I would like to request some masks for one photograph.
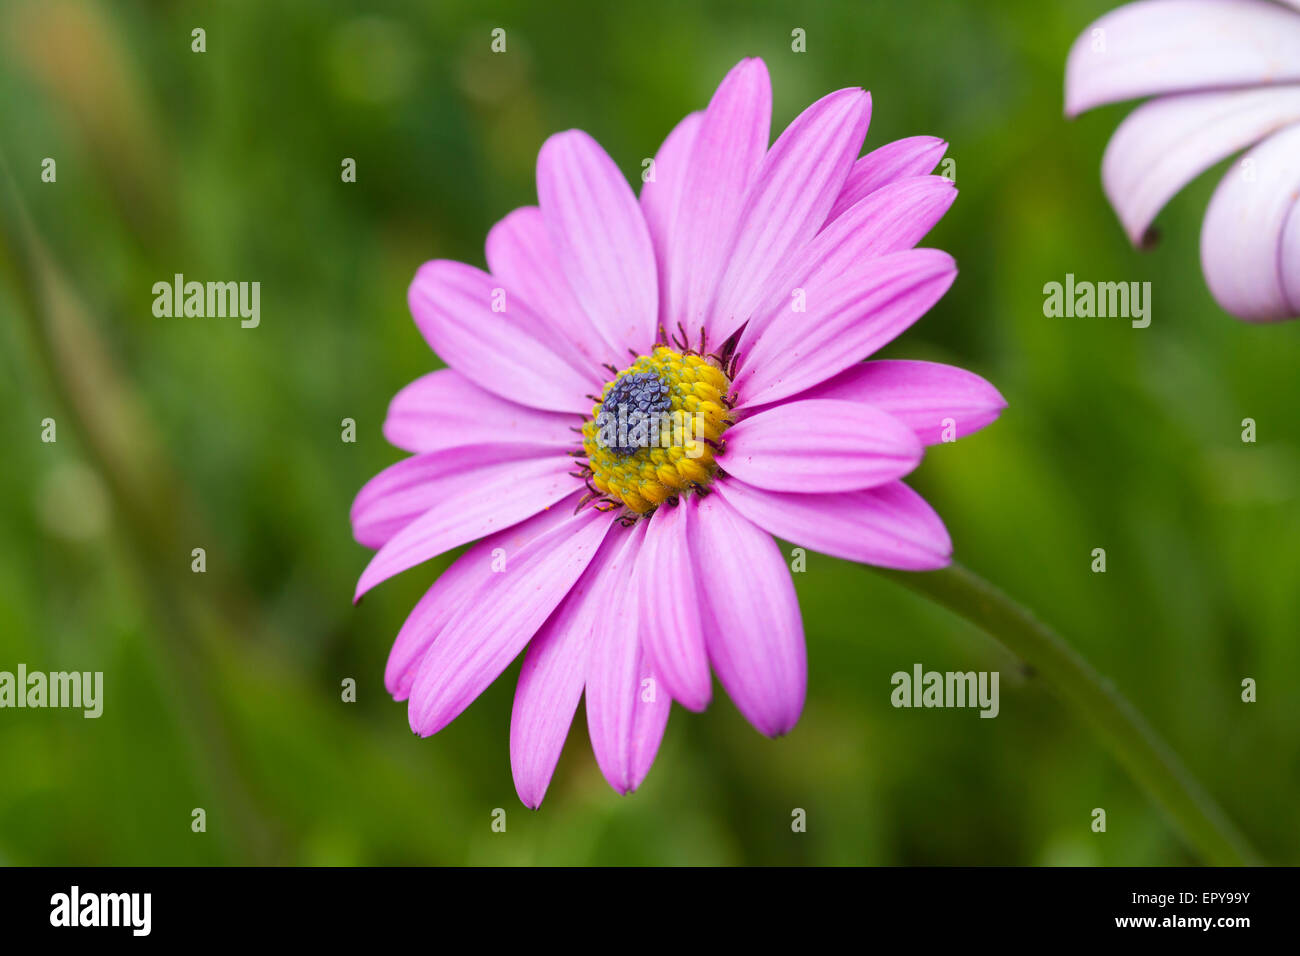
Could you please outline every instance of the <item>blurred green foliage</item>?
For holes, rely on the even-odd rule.
[[[513,207],[535,202],[534,157],[549,132],[580,126],[596,136],[632,179],[678,118],[704,105],[723,73],[743,55],[764,56],[774,78],[775,129],[828,90],[861,84],[875,97],[869,146],[921,132],[949,139],[961,198],[926,243],[950,250],[963,271],[949,295],[887,354],[947,361],[984,373],[1011,402],[1002,419],[979,436],[933,449],[913,482],[946,517],[960,558],[1049,619],[1148,716],[1269,860],[1299,863],[1300,496],[1300,326],[1248,327],[1216,308],[1198,271],[1199,221],[1217,175],[1203,176],[1162,214],[1163,242],[1150,253],[1131,250],[1099,188],[1099,158],[1125,106],[1063,120],[1061,86],[1066,49],[1109,0],[746,2],[268,2],[6,1],[0,5],[0,94],[7,197],[0,298],[4,468],[0,472],[0,668],[104,670],[105,715],[91,721],[72,711],[0,711],[0,863],[734,863],[1157,864],[1193,860],[1158,811],[1065,708],[982,635],[869,570],[816,555],[797,578],[811,657],[807,711],[792,735],[773,743],[751,730],[721,693],[701,717],[676,709],[654,770],[638,794],[619,798],[601,780],[579,715],[543,809],[524,811],[511,786],[506,735],[517,664],[445,732],[421,742],[381,685],[386,652],[406,613],[447,560],[412,570],[353,608],[349,597],[368,553],[350,539],[347,508],[363,481],[401,456],[379,434],[387,402],[399,387],[436,365],[406,313],[405,288],[419,262],[445,256],[482,265],[486,230]],[[1001,715],[892,709],[889,676],[918,662],[937,670],[998,669],[1003,675]],[[174,275],[262,282],[261,328],[241,331],[236,320],[154,318],[151,285]],[[1065,277],[1153,282],[1153,324],[1043,317],[1043,286]],[[206,547],[209,574],[190,574],[190,548]],[[489,32],[507,29],[508,53],[489,53]],[[1107,548],[1108,573],[1089,572],[1092,548]],[[58,420],[58,444],[38,440],[44,417]],[[1092,807],[1108,810],[1108,833],[1090,832]],[[57,158],[57,184],[40,182],[42,158]],[[1258,680],[1258,703],[1240,702],[1242,678]],[[358,182],[340,182],[342,158],[356,158]],[[207,809],[207,833],[190,832],[193,807]],[[807,834],[790,832],[794,807],[808,811]],[[358,443],[339,441],[345,417],[358,421]],[[807,31],[807,53],[790,52],[792,28]],[[1239,439],[1245,417],[1259,423],[1256,445]],[[340,701],[343,678],[357,679],[357,703]],[[507,834],[489,828],[496,807],[508,811]],[[190,52],[193,28],[206,29],[206,53]]]

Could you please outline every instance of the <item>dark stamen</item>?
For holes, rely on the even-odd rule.
[[[660,421],[660,416],[671,410],[670,385],[655,372],[636,372],[626,375],[610,388],[602,404],[599,424],[603,433],[607,429],[615,434],[615,440],[609,445],[615,453],[626,456],[633,454],[649,444],[651,425]]]

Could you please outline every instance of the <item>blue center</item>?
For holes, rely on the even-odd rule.
[[[601,407],[602,415],[613,416],[611,421],[626,421],[626,444],[611,445],[613,451],[622,455],[632,455],[648,444],[649,423],[658,421],[660,416],[671,409],[669,384],[654,372],[637,372],[625,376],[614,385],[604,399]]]

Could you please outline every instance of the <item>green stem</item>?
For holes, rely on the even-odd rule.
[[[878,569],[880,573],[937,602],[977,626],[1042,675],[1067,702],[1088,718],[1139,785],[1161,806],[1189,844],[1213,865],[1259,864],[1260,859],[1213,800],[1131,703],[1055,632],[991,584],[964,567],[956,564],[940,571],[924,573],[902,572]]]

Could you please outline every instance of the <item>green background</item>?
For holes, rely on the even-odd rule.
[[[797,581],[810,650],[808,705],[796,730],[777,742],[753,732],[721,692],[703,716],[674,708],[660,756],[640,792],[619,798],[598,774],[580,713],[542,810],[523,809],[510,782],[507,735],[517,664],[444,732],[419,741],[381,685],[386,652],[404,617],[446,560],[406,572],[354,608],[349,598],[369,553],[351,540],[347,508],[365,479],[402,456],[379,433],[389,398],[436,363],[406,312],[405,289],[419,262],[445,256],[482,266],[486,230],[514,207],[535,202],[534,158],[549,133],[577,126],[597,137],[631,179],[682,114],[703,107],[726,70],[744,55],[763,56],[773,77],[775,131],[826,91],[860,84],[875,98],[868,148],[914,133],[947,138],[961,196],[926,242],[952,252],[962,270],[951,292],[886,354],[951,362],[984,374],[1011,403],[997,424],[960,443],[933,448],[912,482],[944,516],[961,560],[1037,610],[1136,703],[1269,861],[1299,863],[1300,573],[1300,327],[1243,325],[1216,307],[1199,272],[1199,222],[1218,175],[1202,176],[1161,215],[1162,244],[1145,254],[1130,248],[1100,189],[1100,156],[1126,105],[1063,120],[1061,78],[1069,43],[1111,5],[1105,0],[746,3],[112,2],[0,3],[3,246],[0,250],[0,670],[103,670],[106,708],[98,721],[68,710],[0,710],[0,863],[712,863],[1175,864],[1195,861],[1167,821],[1072,712],[978,631],[865,568],[813,555]],[[890,675],[920,662],[928,669],[1001,671],[1001,716],[890,707]],[[150,287],[178,272],[196,279],[261,281],[261,328],[241,330],[236,319],[155,319]],[[1077,278],[1153,283],[1153,323],[1043,317],[1043,284]],[[489,53],[492,28],[507,29],[507,54]],[[191,548],[206,548],[208,573],[190,573]],[[356,158],[358,182],[340,182],[341,158]],[[39,181],[45,156],[57,158],[57,184]],[[1258,680],[1258,703],[1239,700],[1244,677]],[[57,444],[40,442],[43,418],[57,419]],[[1093,807],[1108,811],[1107,833],[1090,831]],[[192,28],[206,29],[207,53],[190,52]],[[1107,573],[1089,571],[1095,547],[1107,549]],[[807,810],[807,833],[791,832],[792,809]],[[194,807],[207,810],[207,832],[190,832]],[[793,28],[807,31],[807,53],[790,51]],[[357,680],[357,703],[339,699],[345,677]],[[1257,421],[1258,443],[1241,442],[1245,417]],[[346,417],[357,420],[356,444],[339,440]],[[507,833],[491,831],[493,809],[506,810]]]

